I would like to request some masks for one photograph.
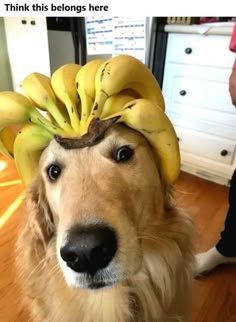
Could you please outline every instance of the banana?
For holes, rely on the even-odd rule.
[[[77,92],[75,83],[75,79],[76,75],[82,66],[75,64],[65,64],[54,72],[51,78],[51,84],[54,92],[59,100],[64,103],[68,112],[70,118],[70,122],[72,127],[76,133],[79,133],[79,117],[77,107],[79,100]]]
[[[95,77],[97,72],[99,68],[105,61],[104,59],[96,59],[89,62],[82,67],[78,73],[76,77],[76,85],[78,93],[80,97],[81,103],[81,111],[80,130],[81,134],[84,134],[87,130],[87,119],[90,114],[94,102],[95,96]]]
[[[22,124],[30,122],[37,124],[44,127],[51,133],[56,134],[61,134],[61,136],[63,132],[53,124],[44,118],[35,108],[33,103],[27,98],[23,95],[15,92],[6,91],[4,92],[0,92],[0,130],[11,125]]]
[[[64,120],[66,120],[68,124],[70,124],[70,120],[69,115],[67,109],[63,103],[58,99],[57,100],[56,104],[60,112],[63,116]],[[59,126],[55,119],[52,116],[49,112],[45,112],[49,115],[50,115],[53,123],[57,124],[57,126]],[[79,106],[79,103],[78,104]]]
[[[46,147],[54,136],[44,128],[40,126],[33,124],[26,124],[17,135],[14,144],[14,156],[17,169],[20,176],[25,186],[27,186],[32,180],[38,168],[39,160],[42,152]]]
[[[161,171],[168,183],[173,184],[178,177],[180,170],[180,158],[179,147],[175,131],[170,121],[162,109],[151,101],[146,99],[137,99],[127,103],[120,112],[119,112],[104,119],[116,117],[119,115],[121,116],[117,122],[121,122],[144,135],[148,141],[153,147],[159,158]]]
[[[16,135],[14,131],[10,128],[12,127],[6,127],[0,131],[0,152],[9,157],[14,157],[14,150],[13,148]]]
[[[120,111],[121,111],[125,104],[135,99],[135,97],[130,95],[124,91],[125,92],[119,92],[121,93],[109,97],[105,102],[102,109],[100,117],[102,119],[107,117]]]
[[[23,80],[22,84],[22,88],[24,92],[36,106],[42,110],[49,112],[58,124],[66,133],[70,135],[72,133],[72,129],[65,118],[64,118],[57,105],[57,100],[55,95],[51,87],[50,78],[42,74],[34,72],[30,74]]]
[[[91,61],[82,67],[75,64],[67,64],[58,69],[51,78],[38,73],[32,73],[25,78],[21,87],[30,99],[18,93],[12,92],[0,92],[0,151],[9,156],[14,156],[18,171],[25,185],[29,184],[36,172],[41,154],[55,135],[62,137],[81,136],[87,132],[92,121],[98,122],[113,119],[117,123],[123,123],[127,126],[141,133],[149,142],[158,156],[161,172],[166,181],[171,184],[177,179],[180,169],[180,158],[178,142],[173,126],[164,112],[164,100],[159,86],[155,78],[145,65],[131,56],[121,55],[110,59],[106,61],[101,59]],[[26,124],[16,136],[9,127],[16,124]],[[50,121],[43,117],[34,105],[41,109],[47,111]],[[81,110],[78,112],[78,107],[81,102]]]
[[[128,55],[119,55],[108,60],[100,66],[96,74],[95,85],[96,92],[95,101],[88,122],[89,124],[93,117],[99,117],[104,104],[107,98],[120,92],[126,89],[131,89],[135,92],[142,98],[148,99],[159,106],[164,110],[164,100],[158,83],[155,78],[146,66],[136,58]]]

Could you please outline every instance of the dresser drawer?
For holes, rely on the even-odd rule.
[[[231,141],[236,142],[236,111],[233,110],[234,114],[224,113],[193,107],[187,105],[177,104],[173,104],[170,109],[166,110],[167,115],[175,126],[186,129],[208,134],[225,139],[229,139]]]
[[[230,112],[233,108],[232,104],[231,99],[228,88],[229,87],[228,83],[216,81],[197,79],[191,79],[183,77],[177,76],[173,80],[173,86],[172,90],[173,92],[171,96],[174,103],[178,103],[186,105],[196,106],[225,112]]]
[[[166,61],[169,62],[198,65],[204,66],[227,67],[231,68],[233,66],[235,55],[234,53],[230,52],[229,48],[230,36],[203,35],[183,34],[171,34],[170,32],[168,40],[168,45]]]
[[[203,157],[209,159],[220,162],[224,164],[232,165],[235,152],[235,142],[228,140],[226,140],[202,133],[193,131],[189,131],[178,127],[175,127],[176,132],[179,140],[180,150],[186,152]]]
[[[228,88],[229,86],[229,77],[232,69],[227,68],[218,68],[177,64],[168,63],[165,67],[165,70],[163,86],[163,94],[166,102],[167,110],[171,104],[182,104],[188,106],[196,106],[217,111],[229,113],[233,113],[235,109],[232,103]]]

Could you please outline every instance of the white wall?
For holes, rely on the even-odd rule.
[[[23,79],[29,74],[33,72],[38,72],[50,76],[50,66],[49,57],[48,40],[46,18],[44,17],[22,17],[18,16],[16,17],[4,17],[5,32],[9,57],[12,76],[13,87],[15,91],[21,92],[21,84]]]
[[[0,91],[12,90],[13,89],[12,84],[11,73],[7,49],[5,33],[4,22],[3,17],[0,17]]]

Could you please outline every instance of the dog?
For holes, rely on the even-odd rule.
[[[18,239],[16,264],[21,277],[21,281],[24,294],[24,304],[29,310],[32,321],[43,322],[170,322],[179,321],[186,322],[190,320],[191,289],[193,276],[192,222],[175,204],[170,187],[160,173],[158,158],[145,138],[139,133],[123,125],[119,124],[111,127],[104,133],[104,138],[92,146],[78,149],[66,149],[53,139],[41,155],[38,172],[27,192],[25,219]]]

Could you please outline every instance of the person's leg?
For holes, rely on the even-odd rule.
[[[231,183],[229,194],[229,207],[225,222],[225,226],[224,229],[221,234],[221,238],[218,243],[217,242],[216,248],[221,254],[227,257],[232,257],[236,256],[236,170],[235,170],[232,178]]]
[[[229,207],[228,212],[226,216],[224,229],[221,234],[221,238],[214,248],[212,248],[205,252],[196,255],[196,270],[195,272],[196,276],[209,272],[217,266],[221,264],[236,263],[236,169],[232,177],[230,189],[229,194]]]

